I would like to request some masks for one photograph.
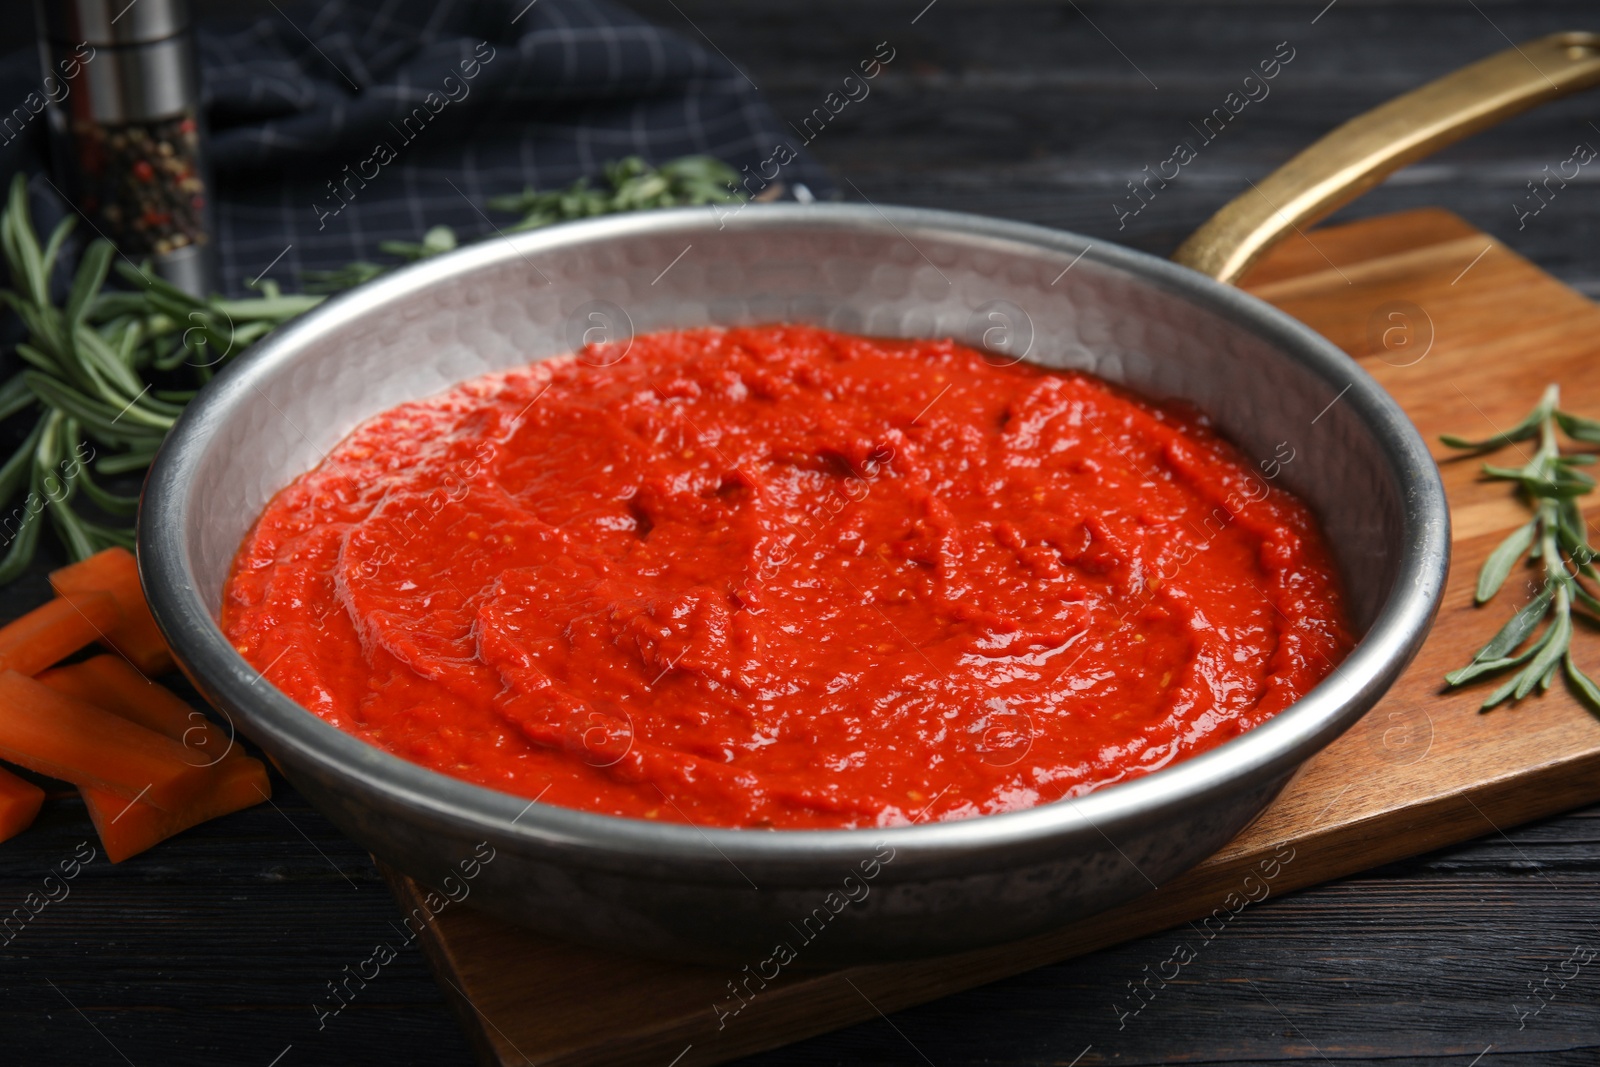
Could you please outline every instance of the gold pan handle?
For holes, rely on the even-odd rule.
[[[1444,147],[1542,103],[1600,84],[1600,33],[1566,32],[1539,38],[1491,56],[1401,96],[1339,126],[1218,211],[1173,253],[1173,260],[1228,283],[1236,283],[1251,265],[1287,234],[1310,226],[1381,182],[1387,175]]]

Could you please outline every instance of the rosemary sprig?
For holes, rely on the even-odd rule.
[[[565,189],[540,193],[529,187],[520,194],[491,198],[487,205],[496,210],[520,214],[524,217],[508,229],[521,230],[538,228],[558,222],[649,208],[736,202],[744,197],[737,189],[739,172],[711,156],[686,156],[654,168],[635,155],[604,166],[604,189],[590,188],[587,179],[580,179]]]
[[[1547,691],[1560,671],[1590,708],[1600,712],[1600,689],[1576,664],[1572,656],[1573,607],[1580,607],[1600,620],[1600,601],[1586,589],[1581,579],[1600,580],[1593,565],[1597,552],[1588,544],[1586,526],[1575,499],[1593,490],[1596,480],[1579,468],[1596,463],[1594,454],[1561,454],[1557,430],[1580,442],[1600,445],[1600,423],[1559,410],[1559,387],[1551,383],[1530,414],[1508,431],[1477,442],[1446,434],[1440,440],[1453,448],[1485,453],[1519,441],[1538,439],[1538,449],[1522,468],[1510,468],[1484,463],[1483,472],[1487,478],[1514,482],[1532,508],[1534,517],[1511,533],[1487,558],[1480,573],[1474,599],[1480,605],[1493,598],[1524,554],[1530,563],[1543,562],[1544,581],[1534,598],[1516,612],[1468,665],[1445,676],[1445,682],[1453,689],[1483,676],[1518,669],[1487,697],[1481,707],[1485,711],[1509,700],[1515,704],[1534,690]],[[1532,635],[1547,618],[1551,621],[1536,638]]]
[[[336,292],[363,284],[388,271],[392,267],[359,259],[332,271],[305,271],[306,288],[311,292],[322,293]],[[458,244],[456,233],[448,226],[434,226],[427,231],[420,242],[384,241],[379,243],[379,251],[398,257],[405,264],[455,249]]]
[[[528,187],[522,193],[489,198],[489,209],[522,216],[501,229],[503,233],[527,230],[562,222],[650,208],[739,202],[745,195],[738,188],[739,172],[711,156],[685,156],[653,168],[637,155],[604,165],[602,188],[592,187],[587,178],[581,178],[564,189],[540,192]],[[306,271],[306,287],[309,292],[332,293],[367,282],[395,266],[358,260],[334,271]],[[381,242],[380,251],[398,258],[403,263],[413,262],[457,247],[455,231],[443,225],[429,229],[420,242]]]
[[[143,471],[196,387],[212,376],[217,365],[273,327],[315,305],[320,297],[283,296],[268,282],[261,297],[244,300],[196,299],[124,259],[100,238],[87,245],[63,302],[52,298],[52,278],[76,219],[68,215],[41,245],[30,216],[25,177],[14,177],[0,220],[0,252],[9,270],[11,288],[0,291],[0,301],[18,315],[28,335],[15,349],[25,366],[0,385],[0,419],[16,416],[34,420],[18,448],[0,469],[0,584],[16,579],[33,558],[45,516],[75,559],[114,545],[132,546],[133,534],[125,519],[137,510],[137,498],[100,486],[89,467],[104,478]],[[114,292],[105,288],[113,270],[132,287]],[[81,496],[99,515],[86,515],[74,505]]]

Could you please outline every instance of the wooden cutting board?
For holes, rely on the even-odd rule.
[[[1022,942],[934,960],[785,975],[720,1024],[712,1005],[734,1006],[728,984],[742,972],[637,960],[561,943],[463,908],[442,910],[425,929],[424,944],[437,975],[486,1065],[640,1064],[661,1067],[719,1063],[1180,924],[1194,923],[1191,941],[1225,925],[1255,901],[1600,800],[1600,723],[1558,683],[1547,695],[1484,715],[1476,710],[1487,688],[1444,694],[1440,676],[1470,659],[1528,592],[1516,577],[1488,608],[1473,608],[1471,593],[1484,556],[1527,514],[1504,483],[1481,482],[1474,461],[1457,459],[1435,444],[1451,506],[1455,557],[1441,615],[1416,661],[1381,703],[1341,739],[1309,762],[1265,813],[1222,851],[1182,877],[1121,908]],[[1450,213],[1424,209],[1321,230],[1283,245],[1250,276],[1245,287],[1311,325],[1353,355],[1398,399],[1430,443],[1444,431],[1484,437],[1521,419],[1549,381],[1563,384],[1565,409],[1600,417],[1600,308]],[[1574,641],[1581,666],[1600,678],[1600,634],[1582,626]],[[415,884],[389,873],[390,882],[406,911],[422,904]]]

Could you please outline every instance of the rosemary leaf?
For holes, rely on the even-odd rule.
[[[1490,660],[1506,657],[1530,635],[1548,612],[1554,597],[1554,589],[1547,584],[1530,602],[1514,614],[1511,618],[1480,652],[1480,657]]]
[[[1527,661],[1543,649],[1553,633],[1553,629],[1548,629],[1533,644],[1519,653],[1496,658],[1486,658],[1482,650],[1472,663],[1446,676],[1446,683],[1453,687],[1473,680],[1481,676],[1494,673]],[[1535,625],[1542,620],[1535,618]]]
[[[1481,440],[1473,441],[1453,435],[1441,435],[1441,441],[1452,448],[1476,451],[1496,449],[1506,444],[1539,436],[1543,425],[1558,402],[1551,394],[1558,386],[1551,385],[1532,412],[1509,430]]]
[[[1563,590],[1558,589],[1555,608],[1555,617],[1546,639],[1530,663],[1523,671],[1513,692],[1513,700],[1519,700],[1526,696],[1545,674],[1555,666],[1561,658],[1568,654],[1572,627],[1569,607]]]
[[[13,274],[20,273],[28,294],[36,304],[48,303],[48,280],[44,274],[42,253],[31,227],[26,221],[29,217],[27,183],[20,173],[12,181],[7,212],[14,225],[7,231],[6,256],[12,260]]]
[[[1487,558],[1481,569],[1475,593],[1476,603],[1481,604],[1492,598],[1500,589],[1516,561],[1525,554],[1533,540],[1538,528],[1538,520],[1533,520],[1513,531]]]
[[[1595,615],[1600,620],[1600,600],[1591,595],[1580,585],[1575,585],[1574,592],[1575,601]]]
[[[1569,651],[1564,660],[1566,674],[1569,680],[1592,707],[1600,708],[1600,689],[1575,663]]]
[[[0,386],[0,421],[32,406],[37,401],[20,373],[13,376]]]
[[[67,385],[34,371],[23,371],[25,378],[31,390],[50,407],[78,419],[99,436],[114,441],[154,436],[159,439],[174,420],[141,414],[122,423],[122,418],[132,416],[136,409],[130,408],[125,414],[99,400],[89,397]]]
[[[85,467],[78,475],[76,481],[83,491],[85,496],[98,507],[112,515],[132,516],[136,514],[139,506],[139,497],[115,494],[97,485]]]
[[[80,525],[92,549],[91,554],[110,547],[121,547],[131,551],[136,551],[136,540],[135,531],[130,527],[109,527],[80,519]]]
[[[39,419],[17,451],[12,454],[0,468],[0,499],[9,500],[29,478],[34,453],[44,426],[44,419]],[[0,520],[0,540],[10,535],[5,529],[3,520]]]
[[[42,508],[37,511],[29,510],[25,504],[19,511],[18,527],[13,534],[9,527],[10,519],[5,520],[4,530],[0,530],[0,544],[7,545],[7,550],[0,562],[0,584],[8,583],[18,578],[31,562],[36,551]]]
[[[1514,690],[1520,682],[1520,674],[1512,677],[1490,694],[1480,706],[1480,711],[1487,711],[1508,699]]]
[[[1570,438],[1587,443],[1600,444],[1600,421],[1590,419],[1557,411],[1555,417],[1563,432]]]
[[[305,313],[324,301],[325,297],[310,295],[284,295],[275,297],[265,297],[243,300],[213,300],[208,310],[219,313],[236,322],[247,322],[261,320],[276,322]]]
[[[105,282],[114,248],[109,242],[103,239],[95,239],[84,253],[70,291],[64,312],[69,334],[76,331],[77,324],[82,321],[90,303]]]
[[[66,239],[75,226],[76,219],[75,215],[67,214],[57,225],[47,242],[42,257],[43,265],[47,278],[53,271],[61,250]]]
[[[153,461],[156,450],[152,448],[148,450],[131,450],[123,454],[106,456],[97,460],[95,464],[96,471],[108,477],[141,470],[148,466]]]

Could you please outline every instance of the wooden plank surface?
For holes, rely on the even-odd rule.
[[[1464,662],[1496,630],[1523,591],[1514,581],[1491,609],[1474,609],[1470,596],[1479,564],[1504,533],[1526,517],[1504,485],[1478,480],[1475,465],[1437,448],[1452,509],[1455,560],[1441,615],[1417,660],[1377,708],[1303,769],[1262,817],[1223,850],[1189,873],[1120,908],[1026,941],[939,959],[787,976],[761,990],[734,1016],[720,1018],[712,1005],[731,1003],[727,982],[742,977],[736,968],[686,967],[601,953],[541,937],[463,908],[442,914],[428,927],[425,948],[485,1062],[499,1064],[692,1064],[717,1063],[1180,924],[1204,940],[1223,930],[1248,899],[1290,891],[1600,799],[1600,724],[1559,685],[1543,698],[1485,716],[1476,711],[1483,689],[1444,694],[1439,677]],[[1455,216],[1428,209],[1322,230],[1284,245],[1245,285],[1315,327],[1349,351],[1397,397],[1430,442],[1443,432],[1486,434],[1521,417],[1548,381],[1560,380],[1578,397],[1600,396],[1600,309]],[[390,880],[407,909],[418,904],[415,886],[397,876]]]
[[[861,106],[852,104],[810,148],[851,198],[968,211],[1060,227],[1165,254],[1226,200],[1342,119],[1512,41],[1597,22],[1593,0],[1342,0],[1312,25],[1327,0],[1077,0],[942,0],[912,25],[926,0],[623,0],[697,41],[701,31],[748,74],[783,118],[799,121],[876,42],[889,39],[901,55]],[[1600,1060],[1600,970],[1592,967],[1524,1027],[1517,1011],[1578,944],[1600,947],[1600,805],[1552,818],[1253,905],[1135,1019],[1121,1026],[1112,1009],[1146,965],[1155,970],[1187,928],[1152,935],[840,1030],[747,1058],[743,1067],[926,1067],[1031,1067],[1114,1058],[1119,1065],[1335,1063],[1365,1067],[1485,1067],[1591,1067]],[[415,942],[325,1028],[310,1007],[331,1000],[326,984],[392,937],[401,915],[368,858],[280,778],[273,802],[193,830],[124,865],[91,864],[64,905],[50,907],[0,953],[2,1062],[95,1064],[342,1063],[458,1067],[471,1055]],[[1346,218],[1445,204],[1581,292],[1600,299],[1600,187],[1589,173],[1520,230],[1511,206],[1529,195],[1524,183],[1596,133],[1593,92],[1525,115],[1404,172],[1345,211]],[[1167,157],[1172,141],[1282,39],[1300,50],[1292,67],[1154,203],[1120,230],[1111,208],[1141,166]],[[13,907],[83,838],[88,821],[73,791],[56,789],[36,827],[0,848],[0,900]],[[43,572],[62,561],[48,536],[36,571],[0,592],[0,619],[15,616],[49,595]],[[414,223],[457,222],[463,235],[493,234],[474,208],[451,192]],[[200,21],[245,10],[291,28],[268,0],[196,0]],[[274,246],[248,246],[252,275],[295,239],[277,277],[308,247],[288,232]],[[350,249],[305,265],[327,267],[376,254],[373,235],[352,236]],[[32,48],[32,21],[20,17],[3,26],[7,52]],[[478,190],[451,173],[474,200],[539,180],[531,171]],[[304,9],[279,0],[281,11],[320,40]],[[36,77],[12,84],[12,104],[36,87]],[[224,182],[220,198],[237,209],[239,190]],[[1577,638],[1580,652],[1600,646],[1590,632]]]

